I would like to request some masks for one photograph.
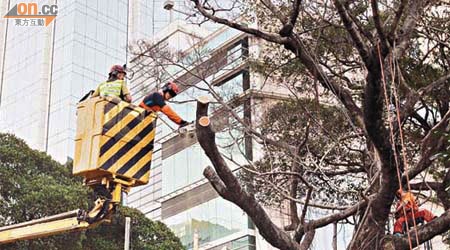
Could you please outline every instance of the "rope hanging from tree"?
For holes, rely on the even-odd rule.
[[[394,156],[398,180],[400,190],[403,190],[401,179],[401,175],[399,167],[399,161],[395,144],[395,140],[393,128],[391,114],[388,108],[390,107],[390,103],[387,91],[387,85],[384,72],[384,68],[383,61],[381,57],[380,47],[378,42],[377,49],[383,86],[384,94],[385,104],[387,108],[387,115],[389,126],[390,137]],[[395,87],[395,72],[392,67],[392,62],[390,59],[391,63],[390,68],[392,79],[392,88],[394,99],[395,104],[394,104],[397,120],[400,138],[401,146],[401,151],[404,170],[407,173],[408,167],[406,156],[404,148],[405,147],[403,137],[402,125],[400,119],[399,103],[398,99],[398,95],[397,91]],[[416,213],[412,212],[413,222],[417,246],[419,243],[417,227],[415,219],[415,214]],[[411,250],[413,249],[409,227],[406,227],[407,232],[409,245]],[[408,192],[411,192],[411,189],[409,177],[406,173],[406,180],[407,188]],[[405,206],[402,207],[403,215],[407,218],[406,210]]]

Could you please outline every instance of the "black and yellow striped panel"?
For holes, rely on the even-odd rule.
[[[148,181],[151,164],[155,132],[154,125],[155,115],[152,113],[139,108],[138,109],[131,107],[126,102],[114,103],[111,102],[105,105],[104,112],[104,122],[101,140],[98,167],[104,170],[146,183]]]

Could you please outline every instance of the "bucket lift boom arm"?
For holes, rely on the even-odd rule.
[[[0,244],[4,244],[17,241],[18,240],[23,240],[43,237],[66,232],[71,232],[83,230],[93,227],[99,223],[94,223],[90,224],[86,221],[81,220],[82,210],[74,210],[67,212],[39,219],[0,228]]]
[[[110,216],[114,213],[116,206],[120,201],[120,189],[123,187],[119,184],[116,184],[110,197],[110,199],[97,199],[94,208],[87,212],[83,210],[79,209],[59,214],[38,219],[8,226],[0,227],[0,245],[17,241],[44,237],[57,234],[86,230],[94,227],[104,222],[109,222]]]

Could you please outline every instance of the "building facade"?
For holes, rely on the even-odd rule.
[[[109,68],[114,64],[126,64],[128,54],[127,45],[132,41],[152,36],[169,23],[169,16],[163,8],[163,0],[148,1],[142,0],[131,1],[127,0],[81,0],[65,1],[49,0],[29,1],[7,0],[0,2],[1,19],[0,32],[0,131],[12,133],[25,140],[31,147],[48,153],[55,159],[63,163],[69,158],[73,157],[76,120],[76,106],[80,98],[107,78]],[[57,17],[47,26],[31,26],[19,25],[16,20],[3,18],[6,13],[17,4],[24,3],[36,3],[40,6],[44,4],[56,4],[58,8]],[[180,14],[174,13],[172,18],[176,18]]]
[[[180,135],[175,124],[162,115],[158,118],[155,144],[149,185],[132,190],[127,199],[127,205],[138,208],[152,219],[162,221],[170,227],[188,249],[194,249],[197,245],[201,249],[269,249],[256,247],[257,233],[253,224],[246,214],[237,206],[221,198],[203,176],[203,169],[211,164],[198,143],[192,130]],[[208,94],[206,81],[227,101],[237,97],[249,89],[249,77],[246,60],[248,53],[248,36],[230,28],[221,27],[212,32],[181,21],[174,21],[154,37],[145,48],[156,51],[167,50],[179,51],[183,59],[170,65],[165,64],[161,73],[150,69],[158,68],[153,59],[146,56],[138,56],[131,61],[131,71],[135,72],[130,87],[134,99],[141,99],[146,94],[157,89],[167,81],[174,80],[179,83],[182,91],[174,100],[172,107],[183,119],[190,121],[195,120],[196,103],[191,101],[201,95]],[[224,122],[225,113],[221,112],[220,104],[213,107],[218,121]],[[244,116],[244,102],[240,102],[236,107],[236,112]],[[219,140],[223,145],[229,142],[225,130]],[[242,155],[238,148],[232,148],[230,154]],[[235,171],[239,171],[236,164],[229,162]],[[153,54],[152,50],[136,52]],[[247,157],[251,157],[251,150],[247,150]],[[242,150],[246,151],[244,142]]]

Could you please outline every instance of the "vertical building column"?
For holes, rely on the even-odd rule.
[[[49,127],[51,98],[51,92],[53,63],[54,47],[55,30],[57,19],[56,17],[50,25],[44,28],[44,37],[43,60],[41,66],[40,78],[41,82],[42,90],[42,96],[40,105],[39,128],[39,133],[37,141],[38,145],[38,149],[42,150],[47,152],[48,148]],[[48,3],[51,4],[57,4],[57,0],[54,0]]]
[[[130,53],[130,49],[128,47],[130,44],[134,44],[136,42],[137,38],[137,28],[139,16],[139,10],[138,12],[140,1],[130,0],[128,0],[128,9],[127,30],[127,51],[126,58],[127,66],[128,70],[133,68],[131,61],[134,57],[132,53]],[[128,87],[131,88],[134,84],[135,75],[132,72],[132,79],[128,81]],[[133,93],[132,95],[133,101],[135,98],[135,94],[137,93]]]
[[[261,50],[264,45],[264,42],[260,39],[256,37],[250,36],[248,39],[248,56],[252,58],[253,59],[259,59],[261,56]],[[251,72],[250,80],[252,89],[256,89],[261,90],[265,81],[264,77],[259,73],[255,72]]]
[[[139,28],[141,24],[140,19],[140,9],[141,1],[128,0],[128,28],[127,33],[128,39],[128,43],[132,43],[137,41],[139,32]],[[127,56],[130,57],[132,56]]]
[[[6,58],[5,54],[6,50],[7,37],[8,25],[9,19],[5,18],[2,17],[0,21],[0,108],[2,104],[3,85],[4,77],[5,58]],[[0,1],[0,13],[7,13],[9,9],[10,4],[10,0],[6,0],[8,1]]]

